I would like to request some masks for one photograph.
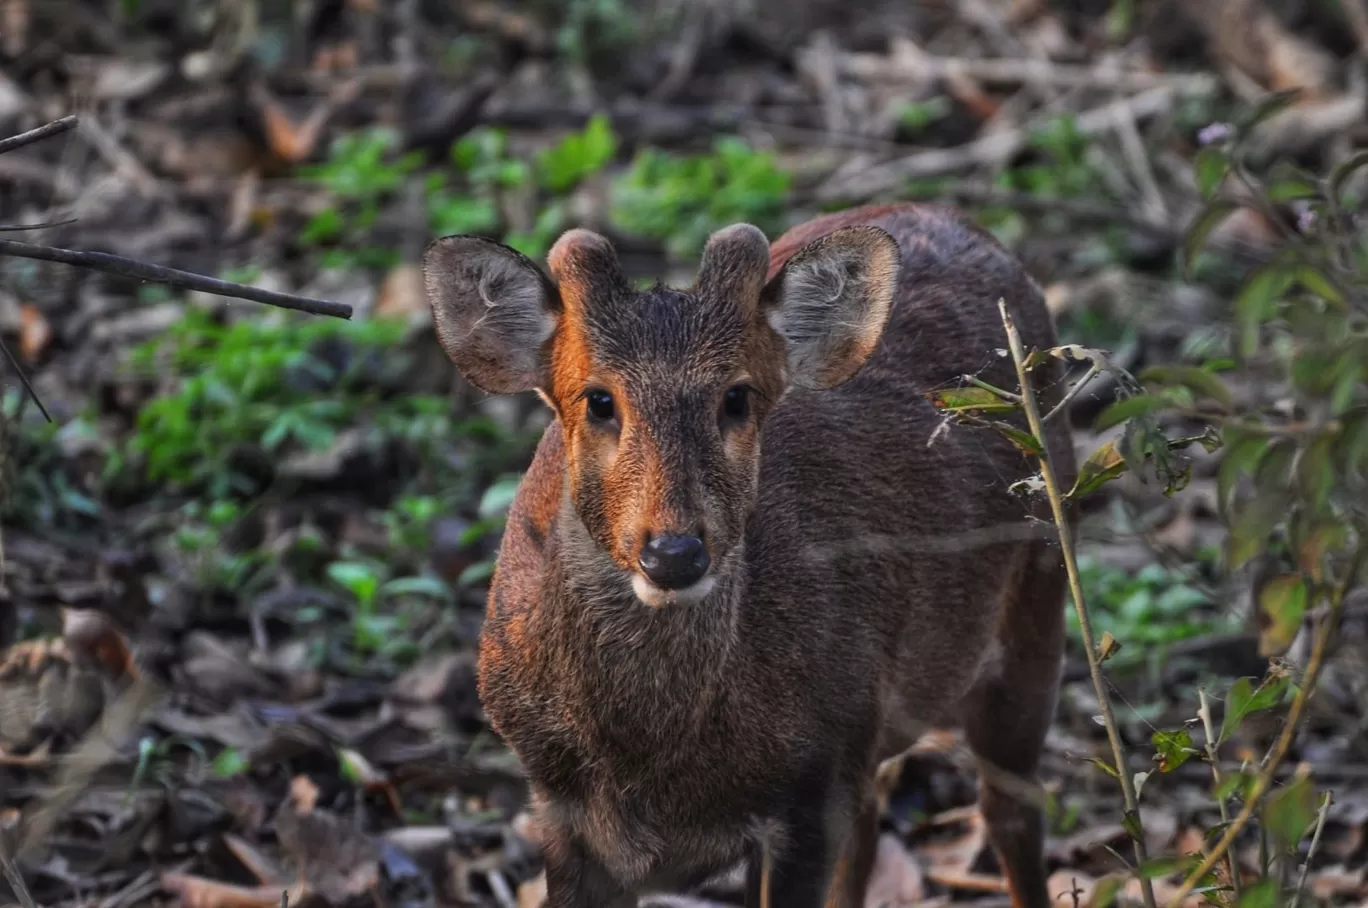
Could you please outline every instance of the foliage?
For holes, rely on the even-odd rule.
[[[382,318],[360,322],[286,317],[220,323],[208,312],[193,308],[163,336],[136,347],[131,359],[134,369],[171,379],[171,386],[141,408],[123,459],[111,461],[112,473],[136,463],[150,480],[187,488],[202,487],[212,499],[252,489],[252,483],[233,466],[233,454],[242,446],[254,446],[275,456],[293,450],[324,450],[343,428],[356,423],[365,411],[376,411],[381,398],[375,371],[403,364],[375,355],[396,345],[405,329],[402,324]],[[388,401],[381,417],[395,423],[419,418],[433,406],[420,398],[402,398]]]
[[[1118,570],[1089,555],[1079,555],[1078,563],[1086,601],[1093,617],[1093,628],[1133,647],[1135,651],[1149,653],[1168,644],[1200,635],[1234,630],[1234,616],[1215,614],[1208,596],[1194,585],[1184,572],[1150,564],[1133,573]],[[1081,640],[1077,615],[1071,610],[1067,615],[1069,631],[1076,642]]]
[[[625,232],[663,240],[668,254],[685,261],[699,255],[709,232],[738,221],[750,222],[771,234],[778,226],[791,182],[790,175],[779,167],[771,153],[755,150],[738,138],[727,137],[716,140],[712,154],[681,156],[646,147],[636,155],[629,170],[614,182],[610,217],[613,224]]]
[[[0,427],[8,427],[7,434],[1,439],[3,455],[0,460],[0,520],[36,527],[73,528],[87,524],[101,514],[99,495],[82,476],[67,469],[62,441],[95,440],[95,428],[88,419],[76,419],[63,426],[47,422],[31,408],[25,408],[26,392],[16,389],[6,391],[0,401]]]

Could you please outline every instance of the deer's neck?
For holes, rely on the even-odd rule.
[[[716,718],[715,708],[724,690],[722,680],[738,644],[738,608],[744,589],[744,572],[741,568],[725,572],[705,601],[685,606],[650,607],[635,597],[630,578],[594,542],[567,499],[558,518],[558,581],[565,594],[555,597],[554,635],[567,665],[572,665],[579,702],[592,704],[591,734],[608,737],[623,750],[655,750]]]

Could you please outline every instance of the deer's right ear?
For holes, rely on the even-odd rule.
[[[561,307],[557,292],[537,265],[516,250],[482,237],[459,235],[440,238],[427,245],[422,264],[427,298],[438,339],[448,356],[471,384],[491,394],[516,393],[543,386],[546,373],[547,345],[555,330]]]

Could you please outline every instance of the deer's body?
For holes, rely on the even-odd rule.
[[[1063,565],[1029,505],[1006,488],[1035,469],[1012,445],[992,431],[947,428],[923,394],[973,373],[1001,388],[1017,387],[996,304],[1005,297],[1029,347],[1052,347],[1056,335],[1039,292],[1004,249],[948,212],[911,205],[840,212],[799,226],[768,248],[768,269],[752,236],[733,231],[705,252],[698,302],[672,296],[630,304],[649,332],[638,359],[603,348],[632,325],[591,325],[576,344],[611,362],[581,366],[593,376],[621,369],[611,450],[572,416],[557,382],[586,354],[550,358],[547,396],[561,415],[546,431],[510,513],[481,641],[480,684],[486,714],[524,763],[544,825],[551,908],[634,906],[637,892],[691,886],[744,858],[751,859],[748,904],[758,904],[762,842],[774,855],[771,896],[775,908],[860,907],[878,836],[874,770],[930,726],[961,724],[980,759],[1030,780],[1054,706],[1063,640]],[[1045,895],[1039,811],[984,783],[982,805],[1018,904],[1040,906]],[[674,594],[642,579],[616,547],[696,525],[711,557],[704,579]],[[745,374],[761,402],[736,421],[724,404],[716,433],[693,441],[716,408],[704,375]],[[745,305],[732,325],[708,300],[749,296],[776,327],[771,338]],[[1071,482],[1074,458],[1063,430],[1050,439],[1057,469]],[[853,310],[826,327],[807,323],[823,297]],[[882,318],[844,296],[881,287],[888,301]],[[564,297],[577,274],[552,252]],[[833,371],[799,388],[792,376],[831,365]],[[616,509],[615,490],[630,485],[637,497]],[[850,242],[834,251],[813,241],[831,236]],[[580,303],[568,303],[558,325],[570,324]],[[765,358],[778,359],[777,374],[762,375]],[[755,337],[728,345],[724,332]]]

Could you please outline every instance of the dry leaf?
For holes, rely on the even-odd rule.
[[[375,311],[376,316],[410,319],[426,317],[431,313],[426,300],[424,282],[420,267],[416,264],[402,263],[391,270],[386,276],[380,288]]]
[[[50,324],[36,306],[27,303],[20,306],[20,353],[27,362],[32,363],[38,359],[50,344],[53,334]]]
[[[541,908],[545,903],[547,895],[545,872],[543,872],[533,879],[523,883],[517,889],[517,908]]]
[[[920,904],[925,897],[922,867],[910,854],[896,836],[885,834],[880,837],[874,866],[865,901],[866,908],[901,908]]]
[[[182,908],[278,908],[285,887],[266,886],[256,887],[241,887],[187,874],[169,872],[162,874],[160,881],[162,888],[179,898]],[[289,889],[288,901],[292,906],[302,901],[305,891],[302,887],[297,886]]]

